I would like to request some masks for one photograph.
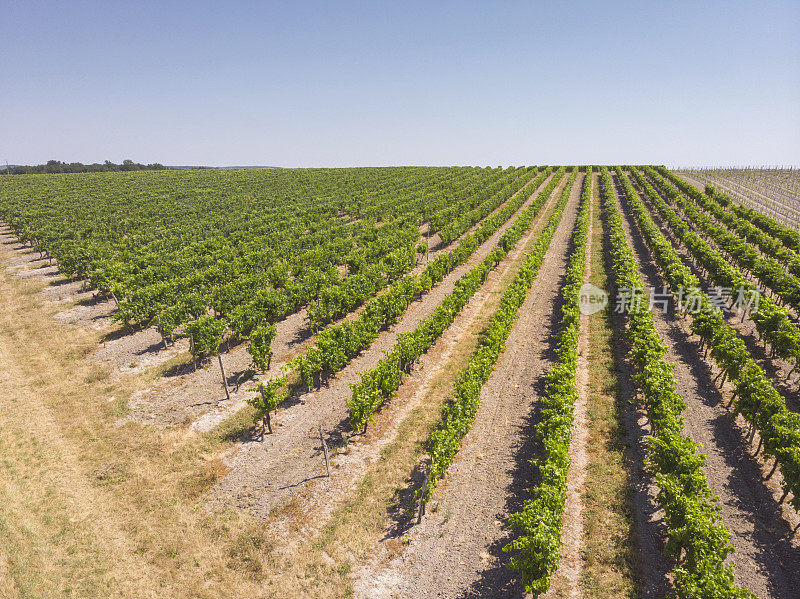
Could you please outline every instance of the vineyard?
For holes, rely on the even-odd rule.
[[[800,182],[796,171],[761,169],[667,169],[661,166],[538,166],[187,170],[0,175],[0,398],[0,502],[0,597],[294,597],[672,597],[697,599],[796,598],[800,584]]]
[[[797,230],[800,219],[798,200],[800,196],[800,172],[795,169],[763,168],[730,169],[725,168],[710,168],[706,169],[690,169],[680,172],[688,180],[711,185],[735,199],[737,203],[757,210],[780,223]]]

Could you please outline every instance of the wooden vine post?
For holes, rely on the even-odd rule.
[[[217,354],[219,364],[221,372],[223,385],[226,395],[227,400],[231,400],[228,387],[226,374],[224,368],[222,359],[221,354]]]
[[[421,491],[418,509],[417,524],[420,524],[425,513],[425,509],[426,505],[425,500],[425,494],[429,481],[431,474],[431,466],[429,466],[427,470],[426,476]]]
[[[259,388],[262,398],[266,407],[265,413],[262,422],[262,441],[264,437],[264,431],[268,430],[270,435],[272,433],[270,407],[263,385],[262,384]]]
[[[192,356],[192,362],[194,371],[198,370],[197,369],[197,360],[195,352],[194,341],[194,335],[190,333],[189,340],[190,348],[190,352]]]
[[[330,464],[328,447],[324,437],[321,425],[318,425],[318,431],[324,454],[325,463],[326,469],[326,473],[327,477],[330,477]]]

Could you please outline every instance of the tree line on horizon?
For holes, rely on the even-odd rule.
[[[159,163],[144,164],[140,163],[136,163],[126,158],[120,165],[107,160],[102,163],[85,164],[78,162],[68,163],[56,160],[49,160],[46,164],[34,165],[10,166],[3,170],[9,174],[30,174],[63,173],[102,172],[133,171],[156,170],[165,170],[167,167]]]

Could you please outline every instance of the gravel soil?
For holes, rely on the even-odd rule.
[[[186,360],[170,369],[150,386],[134,394],[129,404],[129,412],[126,419],[161,427],[183,425],[191,425],[194,430],[207,431],[246,405],[245,399],[250,393],[246,390],[252,386],[253,380],[246,381],[246,374],[251,365],[251,357],[243,343],[222,354],[231,400],[227,400],[222,383],[222,375],[216,357],[195,371]],[[282,367],[301,351],[310,339],[305,333],[304,310],[288,317],[276,325],[277,333],[273,343],[273,357],[270,370],[257,378],[264,379],[279,375]],[[166,359],[188,352],[188,340],[180,339],[165,352],[157,331],[151,329],[144,332],[150,336],[151,345],[146,351],[155,350],[162,364]],[[117,355],[127,356],[127,351]]]
[[[697,341],[690,339],[686,322],[656,310],[654,314],[658,331],[670,348],[664,359],[675,366],[675,378],[688,406],[685,416],[685,431],[695,442],[700,443],[706,458],[705,473],[713,490],[719,496],[723,522],[732,535],[736,550],[732,557],[737,583],[746,587],[763,599],[796,597],[800,582],[800,556],[798,540],[791,535],[793,517],[788,507],[779,505],[776,484],[766,485],[761,480],[765,469],[758,457],[751,455],[752,449],[745,439],[745,430],[741,422],[737,422],[726,408],[730,396],[727,389],[720,390],[714,381],[717,374],[708,360],[704,360]],[[632,217],[622,202],[625,228],[639,262],[644,285],[659,288],[665,284]]]

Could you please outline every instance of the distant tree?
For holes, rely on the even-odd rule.
[[[102,163],[85,164],[78,162],[67,163],[56,160],[49,160],[44,164],[32,166],[22,166],[10,167],[7,174],[75,173],[86,172],[105,172],[128,171],[151,170],[166,170],[165,166],[159,163],[144,164],[136,163],[129,159],[126,159],[119,165],[107,160]]]

